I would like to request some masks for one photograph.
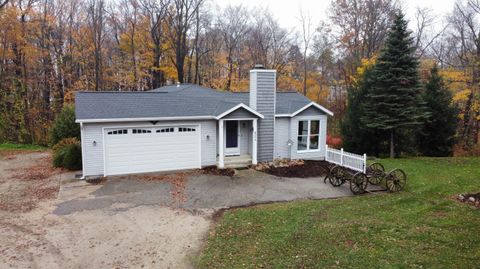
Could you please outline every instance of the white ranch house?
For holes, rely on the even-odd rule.
[[[189,84],[167,86],[146,92],[78,92],[75,97],[76,109],[76,121],[81,125],[81,135],[83,166],[83,176],[102,176],[198,168],[215,165],[221,168],[246,166],[279,158],[288,159],[324,159],[326,151],[326,135],[328,116],[334,115],[330,111],[296,92],[276,91],[276,70],[254,69],[250,71],[250,92],[224,92]]]

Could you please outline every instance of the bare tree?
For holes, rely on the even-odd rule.
[[[227,61],[227,79],[225,87],[227,91],[231,90],[231,87],[234,65],[237,59],[241,43],[248,29],[249,17],[248,10],[240,5],[238,6],[229,6],[225,8],[222,13],[218,19],[217,25],[222,35],[225,48],[226,55]]]
[[[309,13],[304,11],[301,7],[300,9],[299,16],[299,20],[301,25],[302,45],[303,67],[303,93],[306,97],[307,93],[307,55],[313,35],[311,17]]]
[[[396,6],[396,0],[370,0],[366,1],[358,0],[333,0],[330,9],[330,18],[332,27],[339,45],[341,55],[348,70],[347,70],[345,79],[348,80],[350,75],[353,74],[363,58],[370,58],[380,49],[384,42],[391,24]]]
[[[105,4],[104,0],[89,0],[87,3],[87,10],[88,14],[87,16],[90,29],[94,53],[93,57],[94,61],[94,90],[97,91],[103,88],[103,57],[102,48],[104,43],[105,27]]]
[[[174,51],[175,56],[172,61],[176,68],[177,72],[177,78],[180,83],[184,83],[184,72],[185,60],[188,54],[189,49],[188,44],[188,35],[196,16],[197,11],[204,2],[204,0],[173,0],[173,6],[167,10],[168,21],[169,25],[168,29],[170,44]]]
[[[3,0],[1,1],[0,2],[0,9],[1,9],[7,5],[9,1],[10,0]]]
[[[141,0],[142,5],[145,13],[149,20],[149,30],[153,43],[153,64],[151,72],[152,76],[152,87],[157,88],[165,84],[165,78],[164,73],[160,70],[162,58],[164,57],[164,53],[162,47],[166,39],[163,25],[167,22],[166,17],[167,12],[170,4],[170,0]]]
[[[433,14],[431,9],[427,8],[423,8],[417,7],[415,15],[415,44],[417,51],[419,57],[423,57],[432,44],[443,34],[448,27],[448,23],[443,26],[439,31],[435,32],[435,27],[438,27],[439,22],[435,18]]]

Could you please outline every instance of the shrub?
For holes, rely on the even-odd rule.
[[[343,143],[343,142],[342,138],[338,137],[330,136],[332,135],[327,135],[326,140],[326,142],[329,147],[332,147],[338,149],[342,147]]]
[[[63,148],[68,145],[78,144],[80,143],[78,139],[73,137],[69,137],[71,138],[65,138],[60,141],[52,147],[53,151],[57,151],[58,149]]]
[[[82,167],[82,162],[81,147],[78,139],[74,138],[67,138],[62,140],[53,147],[54,151],[53,162],[54,167],[62,167],[71,170],[80,170]]]
[[[50,141],[51,145],[55,145],[65,138],[75,138],[80,139],[80,129],[79,125],[75,121],[75,111],[73,105],[65,105],[62,110],[57,116],[50,131]]]

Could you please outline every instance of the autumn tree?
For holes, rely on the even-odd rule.
[[[87,5],[87,17],[89,29],[89,38],[91,38],[91,43],[93,47],[93,60],[94,70],[93,74],[94,80],[94,84],[93,88],[96,92],[104,88],[103,59],[103,51],[102,51],[105,39],[105,4],[104,0],[89,0],[86,5]]]
[[[199,9],[204,2],[204,0],[172,0],[172,6],[167,10],[168,36],[170,45],[173,50],[173,56],[171,59],[176,68],[177,74],[177,78],[180,83],[183,83],[185,78],[185,61],[189,51],[188,37],[198,9]]]
[[[355,73],[356,69],[360,64],[362,59],[367,59],[373,56],[382,46],[387,36],[388,30],[392,22],[396,8],[396,1],[392,0],[372,0],[368,1],[350,0],[333,0],[329,10],[332,26],[340,48],[344,54],[344,58],[347,75],[346,80]]]
[[[477,144],[480,131],[480,25],[479,21],[480,17],[480,2],[477,0],[469,0],[464,2],[460,1],[455,4],[455,7],[450,19],[453,28],[451,31],[452,38],[449,48],[453,54],[454,62],[451,63],[459,66],[459,69],[463,71],[469,77],[466,83],[465,90],[468,90],[468,94],[462,103],[461,112],[462,110],[462,122],[460,128],[460,136],[464,149],[468,149]]]
[[[152,88],[157,88],[165,84],[166,78],[165,73],[162,69],[162,61],[165,57],[166,43],[166,32],[165,28],[167,23],[166,16],[170,4],[170,0],[141,0],[144,15],[145,15],[149,22],[148,30],[152,41],[152,58],[153,64],[151,68],[152,84]]]

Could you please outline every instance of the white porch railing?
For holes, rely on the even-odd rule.
[[[344,151],[343,148],[340,150],[330,148],[326,144],[325,161],[332,163],[351,169],[355,171],[366,173],[366,164],[367,158],[366,154],[360,155],[347,152]]]

